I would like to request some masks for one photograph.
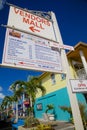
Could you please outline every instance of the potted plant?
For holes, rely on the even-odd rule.
[[[54,110],[54,105],[52,104],[48,104],[45,112],[48,118],[48,120],[54,120],[55,118],[55,114],[54,116],[53,112],[51,113],[47,113],[49,112],[47,111]]]

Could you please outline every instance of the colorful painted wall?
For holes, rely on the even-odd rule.
[[[35,106],[35,117],[39,118],[43,118],[43,113],[45,113],[46,108],[47,104],[53,104],[54,106],[54,110],[50,110],[49,113],[51,113],[55,114],[55,119],[58,120],[69,121],[70,117],[70,115],[66,112],[62,111],[59,106],[70,106],[69,97],[68,98],[67,88],[65,87],[63,88],[58,90],[50,93],[42,97],[38,98],[37,98]],[[84,98],[82,94],[78,94],[77,98],[78,98],[80,102],[84,102],[83,101],[85,102]],[[38,108],[38,105],[40,105],[40,108]]]

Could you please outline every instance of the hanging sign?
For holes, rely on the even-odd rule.
[[[3,56],[2,64],[7,66],[14,67],[37,70],[53,72],[61,72],[62,69],[61,64],[61,59],[59,49],[55,47],[51,47],[50,45],[52,41],[48,40],[32,35],[20,32],[15,30],[9,29],[7,29],[5,41],[4,51]]]
[[[42,17],[35,15],[32,13],[30,13],[27,11],[22,10],[22,9],[11,6],[10,7],[10,8],[8,20],[8,26],[14,27],[21,30],[21,29],[25,31],[29,32],[33,34],[47,38],[53,40],[55,40],[55,36],[54,34],[52,22]]]
[[[70,81],[73,93],[74,92],[87,92],[87,80],[79,79],[71,79]]]

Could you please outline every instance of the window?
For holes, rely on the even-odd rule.
[[[66,79],[66,74],[61,74],[61,79],[64,80]]]
[[[42,103],[38,103],[36,106],[37,110],[42,110]]]
[[[53,84],[57,83],[56,82],[55,78],[55,74],[51,74],[52,85]]]

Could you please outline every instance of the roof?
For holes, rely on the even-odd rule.
[[[77,61],[81,62],[81,58],[79,52],[81,50],[82,50],[86,60],[87,62],[87,43],[80,42],[74,46],[74,51],[70,51],[67,53],[67,57],[71,59],[73,59]]]

